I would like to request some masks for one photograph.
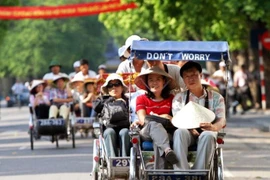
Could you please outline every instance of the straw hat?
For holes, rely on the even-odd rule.
[[[172,124],[176,127],[178,128],[189,129],[199,128],[200,127],[200,123],[209,123],[213,122],[215,118],[215,113],[210,110],[194,102],[191,101],[187,104],[178,112],[176,114],[172,119]]]
[[[122,84],[124,89],[124,93],[127,92],[128,88],[125,84],[122,77],[118,74],[114,73],[111,74],[107,77],[105,82],[101,87],[103,93],[108,94],[108,90],[107,86],[109,82],[109,81],[114,80],[119,80]]]
[[[176,84],[173,78],[167,73],[158,67],[157,66],[153,66],[153,67],[147,69],[142,72],[136,77],[134,83],[135,81],[136,86],[140,88],[140,89],[147,90],[146,84],[147,86],[146,77],[147,75],[152,74],[156,74],[160,75],[165,76],[167,80],[165,81],[168,82],[168,85],[170,89],[171,90],[175,88],[176,88]]]
[[[36,87],[39,85],[43,84],[44,87],[46,84],[44,80],[33,80],[30,88],[30,93],[33,94]]]

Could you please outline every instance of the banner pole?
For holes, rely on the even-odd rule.
[[[262,109],[265,110],[266,110],[266,101],[265,86],[264,68],[263,54],[262,49],[263,51],[262,44],[262,39],[260,35],[259,37],[259,62],[260,72],[260,76],[261,92],[261,99]]]

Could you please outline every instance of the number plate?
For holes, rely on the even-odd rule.
[[[113,167],[129,167],[129,165],[130,159],[113,159],[112,162]]]
[[[93,120],[89,118],[90,119],[86,118],[88,119],[78,119],[77,118],[76,123],[81,124],[92,124]]]
[[[206,180],[206,176],[204,175],[194,175],[190,174],[192,175],[176,174],[171,175],[173,174],[168,175],[170,174],[166,175],[148,175],[148,179],[151,180]]]
[[[64,120],[62,119],[56,119],[52,120],[40,120],[39,123],[40,126],[60,126],[64,125]]]

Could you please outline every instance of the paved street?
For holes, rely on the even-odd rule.
[[[53,145],[49,140],[49,137],[45,137],[40,140],[34,142],[34,151],[31,152],[29,135],[27,134],[28,128],[28,107],[23,107],[22,109],[14,108],[1,108],[0,133],[0,180],[49,180],[84,180],[91,179],[90,175],[92,160],[92,138],[81,138],[79,134],[77,134],[76,141],[76,148],[72,149],[72,141],[60,140],[59,143],[59,148],[56,148],[55,142]]]
[[[60,140],[58,149],[50,142],[48,136],[34,142],[34,151],[30,150],[29,134],[27,134],[28,126],[28,110],[26,106],[21,109],[16,108],[1,108],[0,131],[0,180],[48,180],[81,180],[92,179],[89,175],[92,167],[92,138],[81,138],[78,133],[76,137],[76,148],[73,150],[71,142]],[[258,112],[250,112],[244,115],[236,115],[231,117],[228,121],[227,127],[225,129],[226,134],[223,150],[225,169],[225,179],[230,180],[242,180],[270,179],[270,133],[266,132],[270,123],[269,115]]]

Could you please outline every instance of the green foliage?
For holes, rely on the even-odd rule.
[[[252,28],[256,28],[258,24],[262,22],[267,28],[270,28],[270,1],[260,0],[249,0],[245,1],[233,0],[191,0],[187,1],[181,0],[134,0],[138,7],[135,9],[114,13],[100,14],[99,19],[104,24],[112,36],[117,38],[117,42],[122,45],[125,39],[132,34],[136,34],[154,40],[216,40],[214,41],[223,40],[228,41],[232,50],[239,50],[247,47],[249,42],[249,33]],[[131,2],[127,0],[124,2]]]
[[[29,77],[42,78],[43,75],[49,71],[49,64],[52,59],[56,59],[59,60],[63,67],[62,71],[68,73],[73,71],[73,62],[79,59],[84,58],[89,59],[90,69],[96,69],[98,65],[105,61],[104,52],[105,52],[108,38],[107,32],[103,24],[98,21],[98,16],[89,16],[91,17],[68,18],[64,19],[30,20],[23,20],[11,21],[6,28],[7,30],[5,36],[0,42],[0,72],[1,72],[0,76],[25,77]],[[31,0],[23,4],[24,6],[29,5],[56,5],[77,3],[80,2],[75,0],[67,2],[63,0],[55,1],[54,0],[38,1]],[[0,27],[0,31],[4,29]]]

